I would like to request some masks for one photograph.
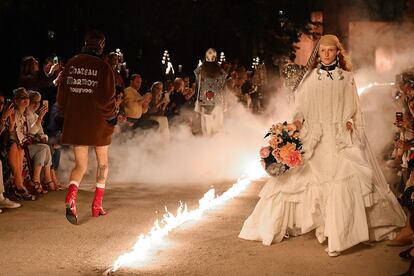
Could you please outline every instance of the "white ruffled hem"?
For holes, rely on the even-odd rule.
[[[238,238],[261,241],[265,245],[269,245],[273,242],[280,242],[287,235],[297,235],[304,234],[316,229],[315,234],[319,242],[323,242],[328,237],[328,251],[343,251],[361,242],[370,240],[378,241],[394,237],[396,228],[404,226],[405,219],[400,215],[400,207],[392,194],[382,198],[376,193],[364,193],[363,184],[355,174],[342,179],[318,185],[314,182],[307,185],[305,190],[297,193],[285,193],[280,190],[276,179],[270,179],[260,193],[261,197],[250,217],[246,220]]]

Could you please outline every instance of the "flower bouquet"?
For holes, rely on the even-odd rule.
[[[303,161],[302,143],[299,137],[299,132],[297,129],[295,124],[285,122],[272,125],[265,137],[265,138],[269,137],[269,146],[263,147],[260,150],[261,162],[266,172],[271,176],[278,176],[283,174],[292,168],[296,168],[302,165]]]

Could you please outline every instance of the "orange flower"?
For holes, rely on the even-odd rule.
[[[290,154],[296,150],[296,145],[292,143],[288,143],[280,149],[279,155],[283,163],[287,164],[288,163]]]
[[[269,145],[274,149],[276,149],[278,145],[278,140],[276,136],[273,136],[269,141]]]

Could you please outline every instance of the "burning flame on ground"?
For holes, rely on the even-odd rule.
[[[372,82],[374,83],[369,83],[369,84],[363,87],[357,89],[359,95],[363,94],[366,90],[371,88],[374,87],[375,87],[392,86],[396,84],[394,82],[390,82],[384,83]]]
[[[166,213],[163,215],[163,219],[159,223],[158,218],[155,222],[153,227],[147,235],[141,234],[130,252],[124,254],[118,257],[111,268],[104,273],[108,274],[114,272],[124,265],[132,264],[145,256],[149,250],[153,248],[159,241],[171,231],[184,223],[201,217],[204,212],[238,195],[250,185],[252,181],[263,177],[265,173],[259,162],[257,161],[250,165],[246,172],[247,176],[243,176],[238,179],[236,183],[224,193],[219,196],[215,196],[215,189],[213,188],[206,192],[203,197],[199,201],[199,208],[189,211],[186,204],[180,203],[176,215],[170,213],[166,206],[165,209]]]

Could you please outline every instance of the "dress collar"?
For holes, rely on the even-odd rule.
[[[326,65],[322,63],[321,64],[321,69],[325,71],[331,71],[335,70],[336,66],[337,68],[337,63],[336,61],[328,65]]]

